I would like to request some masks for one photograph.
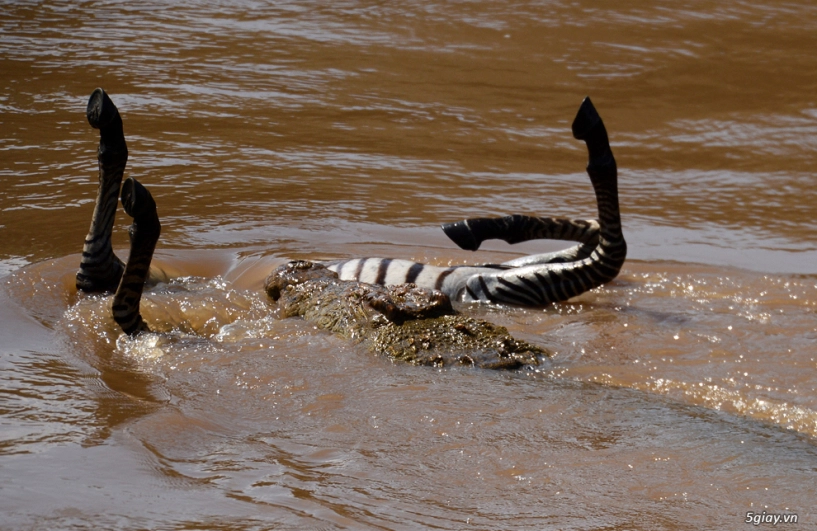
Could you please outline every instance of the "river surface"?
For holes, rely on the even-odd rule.
[[[591,1],[236,2],[2,2],[0,8],[0,529],[480,529],[584,529],[657,530],[754,528],[753,515],[797,515],[798,522],[776,528],[815,529],[817,516],[817,4],[811,1]],[[570,123],[584,96],[591,95],[607,126],[618,163],[623,222],[630,255],[619,278],[602,288],[546,309],[464,306],[464,312],[493,321],[554,354],[539,367],[510,373],[398,365],[296,319],[278,319],[259,287],[267,271],[285,259],[384,256],[441,264],[494,262],[560,247],[552,242],[488,245],[476,254],[458,250],[439,229],[440,222],[511,213],[587,218],[596,216],[583,145],[570,135]],[[110,298],[78,295],[72,284],[96,196],[96,134],[83,115],[88,97],[97,86],[107,89],[123,115],[130,154],[127,172],[153,191],[164,227],[156,258],[183,276],[146,294],[144,315],[157,332],[133,341],[120,337],[109,315]],[[119,211],[113,240],[121,257],[127,253],[127,216]]]

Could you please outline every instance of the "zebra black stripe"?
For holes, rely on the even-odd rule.
[[[535,305],[537,301],[530,295],[530,290],[513,282],[499,276],[497,279],[499,283],[508,288],[507,290],[497,289],[506,294],[506,297],[511,297],[517,300],[517,304],[528,305]]]
[[[481,293],[486,297],[489,302],[495,302],[484,278],[481,274],[476,276],[478,282],[481,289]]]
[[[417,279],[424,269],[426,267],[420,263],[414,263],[409,269],[406,276],[406,283],[415,283]]]
[[[380,285],[385,284],[385,280],[388,272],[389,267],[393,260],[391,259],[384,259],[379,262],[378,266],[377,275],[374,283]]]
[[[454,272],[455,268],[449,268],[441,273],[438,277],[435,283],[434,289],[441,290],[444,282],[446,278]]]
[[[355,279],[360,279],[364,266],[368,260],[369,259],[358,259],[358,261],[354,276]]]

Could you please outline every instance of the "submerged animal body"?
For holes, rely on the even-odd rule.
[[[305,261],[294,261],[278,268],[267,278],[265,289],[270,298],[277,301],[284,317],[299,316],[345,338],[364,344],[369,350],[396,360],[419,365],[444,366],[463,365],[489,369],[516,369],[526,365],[538,365],[540,357],[549,355],[543,349],[512,337],[505,328],[460,314],[453,309],[449,297],[442,292],[409,284],[390,286],[340,280],[337,274],[323,265]]]
[[[514,243],[535,239],[575,240],[579,244],[560,252],[528,256],[496,265],[437,267],[409,261],[377,258],[345,260],[317,264],[294,262],[269,277],[266,290],[273,299],[281,298],[285,315],[298,315],[342,336],[364,342],[370,349],[417,364],[467,364],[493,368],[508,368],[534,363],[546,352],[510,337],[505,329],[455,313],[450,300],[502,303],[527,306],[540,306],[570,298],[616,278],[627,254],[618,207],[617,170],[605,128],[591,101],[586,97],[573,123],[573,135],[586,143],[589,154],[588,172],[597,198],[599,217],[596,221],[514,215],[502,218],[479,218],[443,225],[444,232],[463,249],[477,250],[483,241],[494,238]],[[99,161],[99,192],[76,280],[77,289],[87,292],[114,291],[113,317],[128,336],[151,330],[140,315],[140,301],[146,283],[157,274],[150,265],[161,227],[151,193],[133,178],[123,179],[128,155],[121,116],[112,101],[101,88],[92,93],[87,110],[89,124],[100,130]],[[120,188],[123,207],[132,218],[130,255],[126,264],[117,258],[111,247],[111,232]]]

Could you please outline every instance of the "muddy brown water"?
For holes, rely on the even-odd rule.
[[[1,2],[0,19],[0,529],[745,529],[753,514],[796,514],[802,530],[817,523],[817,186],[817,6],[807,1],[551,2],[414,2],[406,5],[372,2]],[[437,225],[467,217],[518,213],[592,218],[594,206],[582,145],[570,136],[569,125],[583,96],[590,95],[606,122],[620,169],[621,201],[630,254],[620,277],[608,286],[547,309],[464,307],[465,311],[506,326],[516,335],[554,351],[553,358],[535,370],[508,373],[395,365],[296,319],[278,320],[259,289],[261,277],[285,258],[388,256],[446,264],[504,260],[557,247],[547,242],[490,246],[475,254],[456,250]],[[108,298],[77,296],[72,284],[96,189],[96,135],[84,119],[84,102],[97,85],[106,88],[122,112],[131,155],[127,172],[148,186],[158,201],[164,228],[157,258],[187,276],[147,294],[144,313],[158,332],[133,341],[120,338],[108,315]],[[125,251],[127,218],[118,214],[115,247]]]

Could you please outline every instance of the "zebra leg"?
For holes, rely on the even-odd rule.
[[[597,220],[575,220],[560,218],[514,215],[498,218],[474,218],[441,226],[450,239],[463,249],[476,251],[484,240],[499,239],[511,244],[540,239],[571,241],[576,241],[580,244],[561,251],[521,257],[501,264],[510,267],[518,267],[537,264],[558,263],[580,260],[587,257],[598,244],[599,224]]]
[[[571,262],[584,259],[590,255],[597,245],[597,238],[594,242],[573,246],[563,250],[546,253],[524,256],[508,261],[501,263],[502,266],[513,268],[534,265],[553,264]]]
[[[599,226],[595,220],[575,220],[549,217],[545,218],[521,215],[512,215],[498,218],[475,218],[453,223],[445,224],[441,226],[446,235],[462,249],[476,251],[484,241],[492,239],[499,239],[511,244],[540,239],[575,241],[585,244],[590,243],[597,243]]]
[[[502,302],[519,305],[543,305],[566,300],[608,282],[617,276],[626,258],[626,244],[622,232],[617,185],[617,169],[605,127],[590,99],[585,98],[572,125],[573,137],[586,142],[589,155],[587,171],[593,185],[598,204],[599,218],[596,244],[587,257],[563,263],[525,265],[498,272],[479,273],[467,278],[461,298],[466,300]]]
[[[120,282],[114,296],[112,308],[114,319],[126,334],[134,336],[141,332],[150,332],[149,328],[142,318],[140,312],[140,303],[145,284],[148,278],[152,258],[161,230],[155,202],[148,190],[134,179],[128,177],[123,184],[121,200],[126,213],[133,218],[133,223],[129,230],[131,245],[130,253]]]
[[[91,126],[100,130],[100,141],[98,149],[99,187],[89,233],[85,239],[80,266],[76,278],[76,285],[79,290],[89,292],[112,291],[117,287],[124,269],[123,263],[112,251],[111,236],[118,200],[119,191],[128,156],[128,152],[124,136],[122,120],[116,107],[105,92],[98,88],[92,93],[87,106],[87,118]]]

